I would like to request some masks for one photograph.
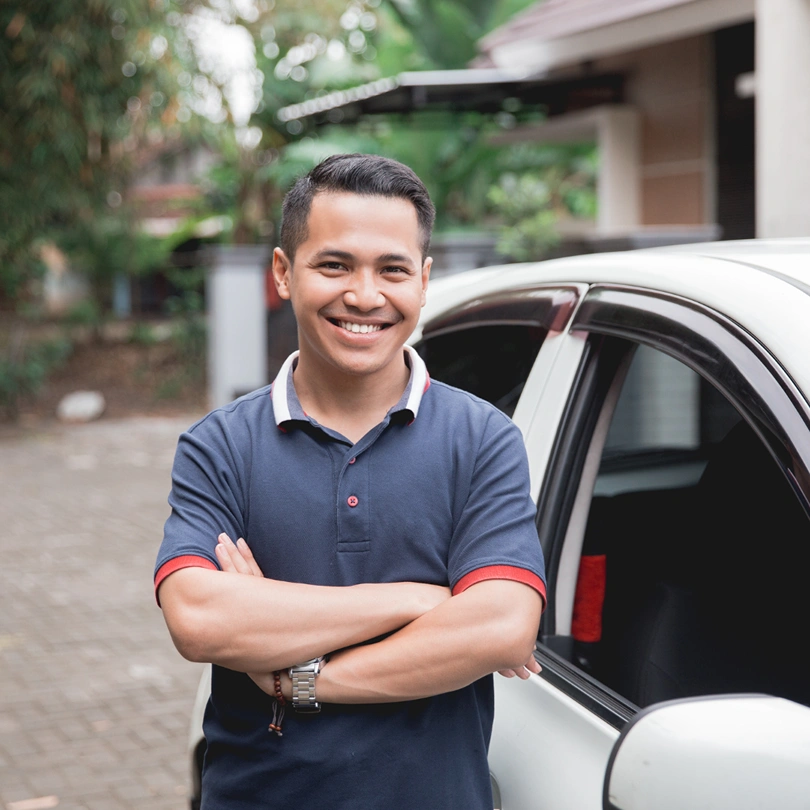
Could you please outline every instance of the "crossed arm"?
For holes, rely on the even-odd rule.
[[[447,588],[419,583],[366,584],[347,587],[322,587],[265,579],[243,539],[234,545],[226,535],[220,535],[217,553],[222,572],[190,567],[171,574],[160,586],[160,600],[169,629],[179,652],[191,660],[210,662],[250,674],[260,687],[273,694],[272,671],[337,650],[317,680],[319,700],[336,703],[376,703],[417,699],[461,688],[491,672],[527,677],[540,669],[532,656],[543,600],[529,585],[505,580],[484,581],[451,598]],[[392,631],[392,635],[377,643],[354,646]],[[283,678],[283,687],[289,694],[289,684]]]

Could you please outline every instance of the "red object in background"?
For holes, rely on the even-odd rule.
[[[585,555],[581,557],[574,601],[572,621],[572,635],[575,640],[585,642],[597,642],[601,640],[602,632],[602,616],[605,597],[606,581],[606,555]]]

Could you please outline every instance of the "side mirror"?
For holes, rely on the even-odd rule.
[[[760,810],[765,807],[786,810],[807,810],[810,806],[810,708],[783,699],[761,695],[727,695],[671,701],[654,705],[642,711],[625,727],[615,745],[608,764],[603,793],[603,810]]]

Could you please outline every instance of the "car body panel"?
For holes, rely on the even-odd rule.
[[[496,677],[496,717],[490,749],[490,770],[499,788],[503,810],[595,810],[600,807],[602,786],[609,755],[620,732],[544,679],[542,673],[526,681]]]

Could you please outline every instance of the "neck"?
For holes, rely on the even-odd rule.
[[[294,374],[295,391],[305,412],[321,424],[342,433],[354,443],[380,422],[391,408],[399,401],[408,383],[410,372],[404,361],[404,347],[402,363],[393,363],[376,373],[367,375],[349,375],[310,357],[308,353],[301,351]]]

